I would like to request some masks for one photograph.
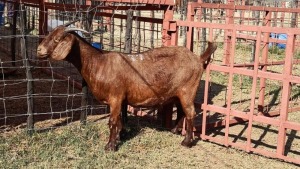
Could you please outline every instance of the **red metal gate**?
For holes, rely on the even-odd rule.
[[[274,15],[275,12],[282,12],[299,13],[300,9],[294,9],[263,7],[240,6],[231,4],[227,5],[196,3],[189,3],[187,17],[187,21],[171,21],[163,26],[171,38],[166,44],[179,45],[178,31],[180,27],[187,27],[187,37],[186,46],[195,52],[199,52],[197,44],[202,42],[198,39],[194,40],[201,31],[208,35],[210,41],[217,41],[219,48],[215,55],[214,61],[207,67],[205,79],[204,96],[204,100],[202,106],[203,113],[201,118],[202,124],[196,123],[196,133],[199,132],[202,139],[207,140],[221,144],[238,148],[249,152],[253,152],[274,158],[278,158],[287,161],[300,164],[300,139],[299,135],[300,127],[300,103],[299,99],[300,83],[300,61],[298,43],[300,32],[298,28],[284,27],[271,27],[271,23],[277,15]],[[235,18],[237,10],[246,12],[246,10],[263,12],[258,26],[249,24],[237,23]],[[226,10],[226,16],[223,23],[219,20],[211,20],[210,23],[203,21],[203,10],[209,9]],[[214,87],[216,84],[223,85],[224,90],[219,91],[219,94],[215,94]],[[277,39],[272,35],[285,35],[287,40]],[[272,45],[277,44],[285,45],[284,50]],[[210,128],[211,126],[218,127],[223,126],[223,128]],[[234,124],[240,124],[239,128]],[[250,51],[251,46],[252,55]]]

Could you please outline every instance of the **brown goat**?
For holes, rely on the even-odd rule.
[[[179,100],[185,113],[187,126],[187,133],[181,144],[190,148],[193,138],[193,122],[195,115],[194,104],[194,100],[199,83],[204,69],[204,65],[211,55],[217,48],[214,43],[209,42],[207,50],[199,57],[186,48],[177,46],[173,47],[161,47],[137,54],[127,54],[115,52],[105,52],[92,47],[89,43],[65,26],[57,26],[39,45],[37,51],[37,58],[51,58],[55,60],[65,60],[73,64],[78,70],[87,83],[93,94],[99,102],[107,103],[110,107],[110,114],[109,125],[110,133],[109,140],[104,149],[116,151],[122,124],[120,114],[122,102],[126,101],[130,105],[135,106],[150,107],[160,105],[171,102],[175,99]]]

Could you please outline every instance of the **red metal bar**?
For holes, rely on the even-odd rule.
[[[204,126],[207,130],[219,127],[224,127],[226,124],[226,120],[219,120],[217,121],[211,122],[207,122],[204,124],[195,127],[195,132],[203,131],[201,132],[205,135],[206,131],[203,133]],[[249,118],[247,114],[243,114],[246,112],[242,112],[236,113],[239,111],[234,111],[234,110],[230,112],[231,115],[236,117],[230,119],[229,122],[229,126],[236,125],[234,124],[239,124],[244,122],[248,122],[249,120]],[[259,115],[253,115],[253,119],[252,120],[259,123],[272,125],[277,127],[280,125],[280,121],[276,119],[270,118],[270,117],[274,116],[278,116],[278,114],[277,114],[269,117],[267,117]],[[295,130],[298,130],[300,126],[298,123],[292,122],[285,122],[284,125],[287,128]],[[211,111],[214,109],[208,109],[207,110]],[[225,114],[227,113],[223,113],[221,114]]]
[[[170,46],[171,44],[171,39],[172,37],[170,31],[169,33],[170,28],[170,24],[169,22],[173,20],[173,16],[174,12],[171,6],[169,6],[164,12],[163,26],[162,35],[162,42],[163,46]]]
[[[291,83],[299,83],[300,79],[300,77],[298,76],[290,76],[286,77],[283,75],[278,73],[268,72],[264,72],[260,70],[258,70],[258,77],[261,78],[268,78],[268,79],[281,81],[285,78],[289,78]],[[253,75],[253,70],[240,68],[236,67],[233,68],[235,73],[238,74],[242,75],[251,76]],[[212,64],[211,65],[211,70],[227,73],[229,72],[228,66],[223,66]]]
[[[163,23],[163,19],[153,18],[141,17],[133,16],[133,20],[138,21],[140,21],[152,23],[159,23],[159,24]],[[96,11],[95,16],[103,16],[113,18],[125,19],[128,17],[125,15],[119,14],[115,14],[104,12],[97,12]]]
[[[187,37],[186,42],[187,40],[186,44],[186,47],[192,51],[193,51],[193,27],[188,25],[186,25],[187,27],[187,31],[186,35]],[[190,23],[194,23],[193,20],[194,22],[194,18],[195,12],[194,14],[194,9],[191,4],[191,2],[188,3],[187,12],[187,22]]]
[[[282,95],[281,102],[280,111],[281,109],[280,116],[280,123],[278,136],[277,153],[278,156],[283,155],[285,147],[286,133],[286,129],[284,125],[282,125],[286,122],[288,113],[290,94],[291,90],[290,79],[288,79],[284,78],[282,83],[283,83]],[[286,47],[285,60],[285,65],[283,75],[288,78],[291,74],[293,65],[292,64],[292,58],[294,51],[295,39],[295,35],[292,33],[288,33],[288,42]]]
[[[171,45],[174,46],[178,44],[178,36],[179,28],[176,24],[176,22],[170,22],[170,28],[169,33],[171,37]]]
[[[201,106],[202,110],[203,108],[202,115],[202,133],[201,138],[204,139],[206,138],[202,137],[204,134],[204,136],[206,135],[206,131],[207,127],[206,128],[207,120],[208,103],[208,92],[210,79],[211,65],[212,64],[208,64],[207,68],[206,69],[205,79],[204,94],[204,102]]]
[[[234,3],[230,3],[229,0],[227,4],[205,3],[202,3],[192,2],[192,6],[195,8],[199,7],[206,8],[222,9],[227,10],[239,10],[256,11],[266,11],[273,12],[298,13],[300,12],[300,9],[298,8],[285,8],[275,7],[257,6],[239,5],[234,5]]]
[[[234,73],[233,69],[234,61],[235,48],[236,38],[236,32],[238,32],[234,29],[233,28],[232,33],[231,41],[230,44],[234,47],[231,47],[229,58],[230,56],[230,60],[229,75],[227,94],[226,113],[225,137],[224,140],[226,146],[228,146],[229,130],[229,124],[231,112],[231,106],[233,90],[232,88],[233,86],[233,77]]]
[[[265,78],[260,78],[259,96],[258,107],[258,111],[259,113],[263,113],[264,112],[263,107],[264,107],[265,91],[266,82]],[[268,54],[269,46],[267,42],[269,41],[269,37],[270,33],[265,31],[263,39],[265,43],[263,43],[263,45],[262,58],[261,63],[266,64],[268,60]],[[271,17],[271,12],[267,11],[266,10],[266,15],[264,21],[264,25],[270,27],[271,25],[271,21],[270,23]],[[267,71],[267,66],[263,66],[262,70],[263,72]]]
[[[264,64],[263,63],[259,63],[258,66],[269,66],[280,65],[284,65],[285,63],[285,61],[270,61],[272,62],[268,62]],[[234,64],[234,67],[254,67],[254,63],[245,63],[243,64]],[[298,64],[300,63],[300,59],[294,59],[293,62],[293,64]],[[221,65],[224,66],[228,66],[226,65]]]
[[[148,4],[163,5],[175,5],[175,1],[173,0],[95,0],[93,1],[107,2],[111,2],[126,3],[141,4]]]
[[[274,119],[270,118],[270,117],[277,116],[280,114],[274,112],[270,112],[269,117],[264,117],[266,116],[257,115],[253,116],[253,120],[257,122],[264,123],[276,126],[279,126],[279,121],[278,119]],[[226,108],[214,105],[210,105],[204,106],[204,104],[202,105],[203,109],[205,107],[207,111],[216,112],[220,113],[221,114],[226,115]],[[246,114],[249,114],[249,112],[245,112],[234,110],[230,110],[230,115],[232,115],[239,118],[246,120],[250,119],[248,118],[250,117]],[[289,110],[298,111],[300,108],[300,107],[298,108],[291,109]],[[229,123],[232,124],[234,123]]]
[[[225,64],[229,64],[230,60],[230,50],[232,47],[230,42],[232,37],[230,36],[232,29],[227,29],[226,31],[225,29],[224,42],[224,50],[223,63]],[[226,20],[226,25],[230,24],[234,24],[234,13],[233,9],[227,9],[226,12],[226,17],[225,22]],[[233,2],[235,1],[229,0],[228,3],[229,4],[231,5],[235,3]]]
[[[277,110],[273,111],[268,112],[270,111],[268,111],[264,112],[264,115],[268,117],[271,117],[280,115],[280,110]],[[289,108],[288,111],[290,113],[300,111],[300,107],[291,107],[293,108]]]
[[[261,30],[262,32],[269,33],[276,33],[276,34],[289,32],[293,32],[296,34],[300,34],[300,29],[296,28],[281,28],[277,27],[261,26],[242,25],[228,24],[211,23],[203,22],[198,22],[180,21],[178,20],[177,22],[176,20],[177,26],[184,26],[188,27],[188,26],[192,27],[205,28],[209,28],[226,30],[230,30],[235,29],[238,31],[242,31],[257,32]]]
[[[133,7],[131,6],[127,6],[111,5],[107,4],[102,6],[96,5],[91,5],[91,1],[86,1],[86,5],[80,5],[80,6],[77,4],[64,4],[48,2],[45,2],[45,6],[49,9],[62,10],[73,11],[77,11],[79,7],[83,10],[85,11],[89,11],[91,8],[99,10],[99,9],[106,10],[126,10],[133,9]],[[136,6],[135,5],[134,10],[141,10],[145,11],[150,10],[162,10],[166,9],[166,6],[151,6],[145,5],[147,6]]]
[[[250,106],[249,119],[247,131],[247,140],[246,151],[249,152],[250,152],[251,146],[251,136],[253,120],[255,106],[255,102],[256,98],[255,99],[256,93],[257,81],[259,61],[260,48],[261,44],[261,31],[260,31],[258,32],[257,33],[256,48],[255,52],[254,65],[254,70],[252,86],[251,93],[251,101]]]
[[[300,124],[295,122],[289,122],[287,121],[283,123],[284,128],[288,128],[288,129],[300,131]]]

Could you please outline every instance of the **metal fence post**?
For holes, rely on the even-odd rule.
[[[85,125],[87,120],[87,104],[88,100],[87,102],[88,98],[88,89],[86,81],[83,78],[82,83],[82,92],[83,94],[81,100],[81,106],[84,108],[81,110],[80,119],[80,123],[83,125]]]
[[[28,113],[27,122],[27,133],[30,135],[32,135],[34,130],[34,114],[33,116],[34,108],[34,100],[32,95],[34,94],[33,78],[32,75],[30,62],[29,62],[26,49],[26,41],[24,33],[21,37],[20,43],[21,51],[21,55],[23,58],[23,64],[25,68],[27,81],[27,115]],[[24,4],[21,4],[20,7],[21,10],[20,15],[20,26],[21,32],[25,33],[25,22],[24,17],[25,11]]]

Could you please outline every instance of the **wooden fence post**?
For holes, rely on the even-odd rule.
[[[109,47],[110,45],[110,50],[113,50],[114,48],[114,17],[112,17],[108,20],[110,20],[109,24],[110,36],[110,44]],[[112,12],[112,16],[113,16],[115,12],[113,9]],[[110,4],[113,6],[114,4],[115,3]]]
[[[12,35],[16,35],[17,16],[18,12],[17,12],[18,10],[16,9],[19,9],[19,2],[15,2],[13,5],[13,11],[14,9],[13,18],[13,26]],[[13,66],[17,66],[15,65],[16,57],[16,38],[14,38],[16,37],[12,38],[11,43],[11,50],[12,62],[13,60],[12,64]]]
[[[141,36],[140,25],[140,21],[136,20],[135,24],[136,22],[136,26],[137,40],[137,53],[140,53],[141,41]],[[140,11],[136,11],[137,18],[138,17],[142,16],[141,15],[141,12]]]
[[[125,43],[125,46],[124,53],[131,53],[132,51],[132,30],[133,14],[133,10],[128,10],[126,11],[127,15],[126,26]],[[123,102],[122,107],[122,120],[124,127],[128,120],[127,111],[128,104],[127,103],[127,102]]]
[[[132,51],[132,28],[133,14],[133,10],[127,10],[126,14],[127,13],[126,27],[125,42],[125,48],[124,53],[131,53]]]
[[[114,48],[114,18],[111,18],[111,23],[110,38],[110,44],[109,47],[110,45],[110,50],[113,50]]]
[[[150,40],[151,46],[151,48],[154,48],[154,23],[150,23],[151,36]],[[155,18],[155,15],[153,10],[152,10],[150,15],[152,15],[149,17],[154,18]]]
[[[81,111],[80,118],[80,122],[82,125],[86,125],[88,111],[89,111],[87,106],[88,104],[88,87],[86,82],[83,78],[82,81],[82,95],[83,93],[81,100],[81,107],[83,107],[83,109]],[[85,30],[92,30],[92,19],[93,14],[88,13],[87,12],[85,17],[88,19],[84,22],[83,23],[82,27],[83,26]],[[87,41],[90,43],[92,42],[92,37],[89,36]],[[88,4],[90,5],[90,1]]]
[[[39,35],[45,35],[47,32],[47,22],[48,18],[47,13],[47,9],[45,7],[44,1],[46,0],[40,0],[39,3],[40,1],[39,7],[40,11],[39,9]],[[42,40],[43,39],[40,39],[40,43]]]

